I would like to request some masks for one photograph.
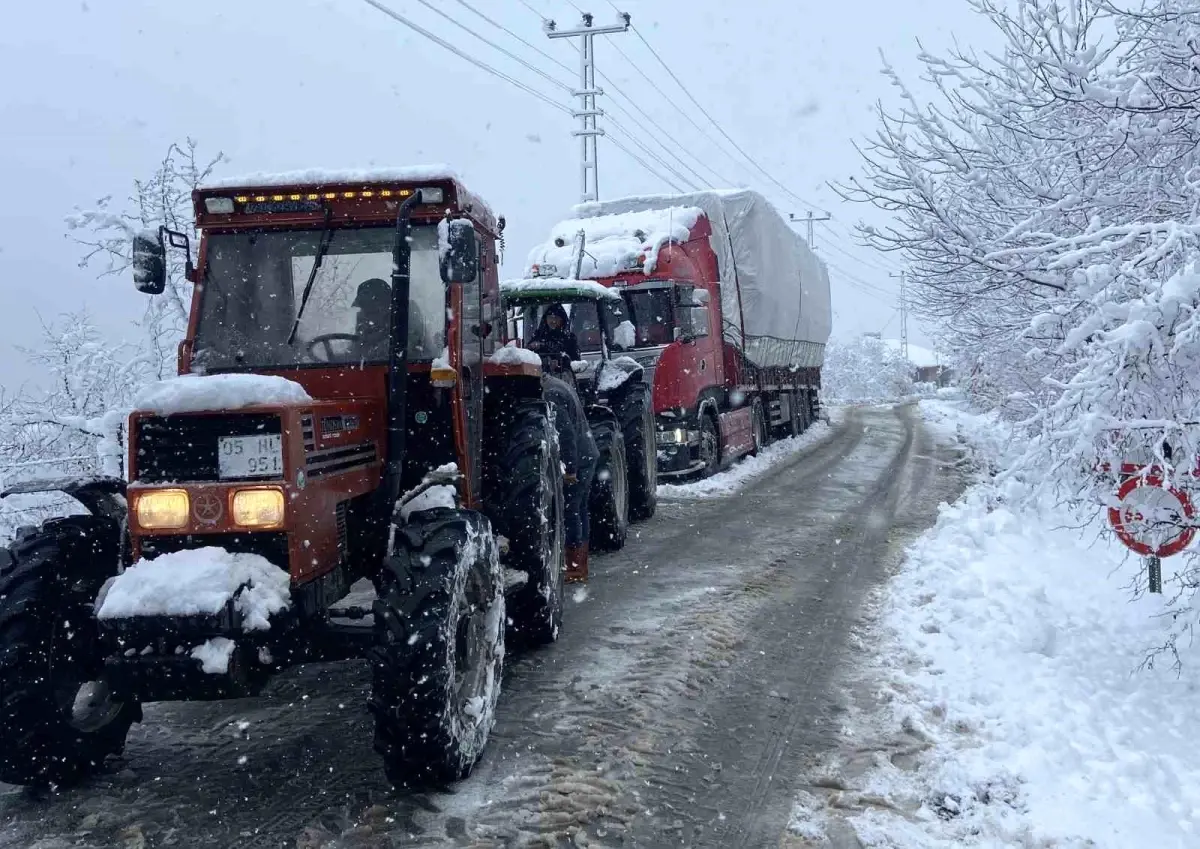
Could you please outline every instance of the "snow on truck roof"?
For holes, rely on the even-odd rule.
[[[705,217],[710,228],[709,245],[717,260],[725,339],[742,348],[749,360],[759,365],[820,366],[832,323],[829,280],[826,266],[765,197],[751,189],[728,189],[669,195],[638,196],[576,205],[572,217],[554,226],[548,240],[529,254],[529,271],[538,264],[536,276],[574,272],[576,232],[586,231],[585,255],[578,277],[599,278],[635,271],[654,274],[662,247],[672,240],[685,241],[703,231],[694,230],[700,218]]]
[[[648,274],[653,272],[661,247],[672,241],[687,241],[692,227],[705,213],[698,207],[682,205],[670,205],[659,208],[634,210],[613,214],[585,215],[560,222],[553,227],[548,240],[531,251],[527,261],[527,273],[535,265],[542,267],[552,264],[560,274],[574,271],[576,236],[580,229],[586,233],[585,254],[579,273],[582,278],[599,278],[608,277],[639,267],[636,260],[644,255],[644,271]],[[575,211],[582,211],[590,208],[580,206]]]

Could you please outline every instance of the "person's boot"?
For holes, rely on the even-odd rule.
[[[585,583],[588,579],[588,547],[587,543],[566,547],[566,554],[567,566],[565,580],[569,583]]]

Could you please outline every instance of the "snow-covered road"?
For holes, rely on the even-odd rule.
[[[371,746],[363,664],[310,665],[283,676],[262,698],[231,702],[149,706],[145,723],[134,728],[124,761],[87,786],[42,798],[8,787],[0,798],[0,847],[155,846],[217,847],[546,846],[554,845],[732,847],[779,846],[804,767],[823,757],[847,707],[835,680],[854,647],[850,636],[866,598],[889,574],[905,545],[935,518],[938,502],[953,499],[963,485],[949,449],[936,446],[912,408],[851,410],[821,441],[786,457],[734,494],[719,499],[664,502],[654,520],[634,527],[623,552],[595,559],[589,590],[569,600],[563,638],[551,648],[515,658],[509,667],[490,750],[471,779],[440,794],[400,794],[387,787]]]

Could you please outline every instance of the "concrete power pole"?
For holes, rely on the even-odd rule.
[[[903,272],[899,274],[892,274],[893,277],[899,277],[901,282],[900,301],[900,315],[901,349],[902,355],[907,361],[908,357],[908,336],[907,317],[908,313],[907,302],[907,274]]]
[[[593,14],[584,13],[579,27],[569,30],[559,30],[554,20],[547,20],[544,25],[545,33],[550,39],[579,37],[580,43],[580,88],[571,93],[581,99],[581,109],[572,115],[581,121],[580,128],[573,131],[573,135],[581,138],[581,202],[595,201],[599,199],[597,152],[597,137],[604,134],[604,129],[597,127],[597,118],[605,113],[596,106],[596,98],[604,93],[595,83],[595,69],[594,36],[627,32],[630,25],[630,14],[620,12],[619,23],[605,26],[593,26]]]
[[[827,214],[820,217],[814,217],[813,213],[809,211],[806,218],[798,218],[794,213],[789,213],[789,220],[794,223],[802,222],[807,224],[807,241],[808,245],[811,249],[815,249],[814,238],[814,223],[818,222],[831,220],[831,216]]]

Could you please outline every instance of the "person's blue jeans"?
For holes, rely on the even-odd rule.
[[[588,543],[590,533],[589,498],[596,467],[596,460],[591,460],[587,465],[577,469],[577,480],[574,484],[564,483],[565,519],[565,541],[567,546],[574,546]]]

